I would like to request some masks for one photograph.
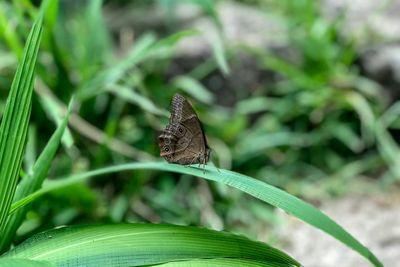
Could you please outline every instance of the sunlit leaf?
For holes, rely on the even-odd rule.
[[[42,261],[36,261],[24,259],[1,258],[0,258],[0,267],[45,267],[54,267],[57,265],[48,262]]]
[[[247,260],[255,262],[282,264],[282,266],[301,266],[294,259],[282,252],[263,243],[252,241],[247,238],[227,233],[192,227],[169,225],[143,224],[122,224],[114,225],[78,226],[61,228],[41,233],[34,236],[15,248],[3,257],[8,258],[19,258],[46,261],[62,266],[98,266],[137,266],[150,265],[184,260],[209,259],[218,259],[222,261],[226,258],[240,260]]]
[[[31,195],[13,204],[11,211],[12,212],[32,201],[41,195],[76,183],[84,181],[91,177],[103,174],[122,171],[139,169],[169,171],[187,174],[194,176],[201,177],[213,181],[222,183],[231,186],[249,194],[265,202],[282,209],[313,226],[320,229],[343,243],[368,259],[376,266],[383,266],[373,253],[364,246],[349,233],[339,225],[318,209],[296,197],[280,189],[254,178],[234,172],[222,169],[218,170],[214,167],[208,167],[204,169],[196,165],[189,167],[180,165],[154,162],[156,163],[132,163],[109,167],[79,174],[72,175],[48,184],[47,186]],[[192,176],[182,176],[186,178]]]

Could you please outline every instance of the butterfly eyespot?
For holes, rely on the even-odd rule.
[[[159,140],[160,154],[164,159],[171,163],[175,163],[184,165],[188,164],[199,163],[205,164],[209,158],[209,150],[204,133],[199,120],[190,103],[185,98],[178,94],[175,94],[172,100],[171,107],[171,116],[168,124],[163,132],[163,138]]]

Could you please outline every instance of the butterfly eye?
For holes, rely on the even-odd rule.
[[[170,148],[169,150],[169,147],[165,146],[164,149],[165,152],[169,152]]]

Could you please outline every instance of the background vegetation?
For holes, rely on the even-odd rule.
[[[169,1],[85,1],[61,1],[58,15],[45,17],[45,21],[51,30],[44,31],[36,71],[37,76],[27,145],[22,174],[29,174],[37,157],[64,116],[71,96],[76,94],[76,108],[71,111],[69,129],[63,137],[62,146],[51,166],[49,176],[54,177],[132,161],[146,162],[159,159],[156,138],[167,122],[169,103],[176,91],[185,94],[192,102],[204,126],[213,154],[214,165],[258,178],[310,201],[349,194],[387,190],[400,178],[399,151],[393,135],[398,126],[398,103],[389,97],[381,86],[363,75],[358,64],[357,39],[341,36],[342,16],[329,20],[323,17],[316,1],[242,2],[256,7],[277,23],[284,33],[273,40],[279,44],[276,49],[231,42],[227,38],[214,1]],[[267,231],[272,224],[280,224],[273,209],[232,188],[162,172],[135,171],[108,174],[88,185],[81,184],[43,196],[32,206],[15,239],[16,244],[39,231],[66,224],[125,222],[160,222],[187,225],[199,225],[241,233],[274,243],[276,238]],[[0,108],[4,109],[5,101],[27,36],[38,8],[28,1],[1,1],[0,6],[0,90],[1,96]],[[180,46],[185,40],[205,35],[180,22],[178,11],[184,5],[197,10],[197,16],[204,16],[215,32],[208,40],[210,54],[187,57]],[[135,19],[133,23],[120,14],[128,14]],[[159,24],[155,14],[163,14]]]

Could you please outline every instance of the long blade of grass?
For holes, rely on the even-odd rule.
[[[211,44],[213,51],[214,57],[219,67],[223,74],[228,75],[230,72],[230,70],[223,41],[222,36],[222,32],[220,31],[217,33],[209,33],[209,43]]]
[[[174,86],[178,87],[201,102],[208,104],[212,103],[214,101],[214,97],[212,93],[211,93],[197,80],[189,76],[182,75],[175,78],[173,81]]]
[[[104,91],[107,87],[116,83],[125,73],[128,70],[142,60],[142,57],[146,52],[157,41],[153,35],[146,35],[138,40],[133,48],[127,56],[122,60],[116,64],[109,68],[102,71],[80,87],[77,92],[77,98],[83,100],[95,96]]]
[[[27,131],[31,110],[31,102],[33,87],[35,65],[42,33],[42,13],[40,13],[29,34],[24,50],[22,59],[18,67],[13,80],[0,127],[0,236],[4,236],[4,229],[9,210],[15,191],[17,183],[27,136]]]
[[[42,105],[42,107],[45,112],[50,120],[54,121],[58,128],[63,122],[64,120],[64,107],[59,104],[52,96],[45,94],[41,94],[39,100]],[[66,128],[63,135],[62,140],[63,145],[67,148],[69,148],[73,146],[74,141],[71,133],[69,129],[67,128]]]
[[[245,175],[223,169],[217,170],[213,167],[206,167],[204,173],[202,168],[192,166],[188,167],[180,165],[156,162],[152,163],[134,163],[118,165],[69,176],[47,184],[47,186],[31,195],[13,204],[11,211],[14,211],[32,201],[41,195],[73,184],[87,180],[88,178],[108,173],[130,170],[144,169],[176,172],[204,178],[213,181],[222,183],[236,188],[276,207],[278,207],[315,227],[320,229],[354,250],[366,258],[376,266],[383,267],[382,263],[377,259],[375,255],[344,229],[321,211],[311,205],[292,195],[280,189],[261,181]]]
[[[21,56],[23,52],[22,45],[20,44],[20,40],[16,31],[13,30],[14,27],[10,26],[13,22],[9,17],[10,13],[10,7],[8,2],[2,1],[0,4],[0,39],[3,39],[4,43],[19,57]]]
[[[107,91],[110,92],[124,100],[128,102],[138,106],[144,110],[145,111],[155,115],[159,115],[167,117],[169,113],[165,110],[162,110],[155,105],[150,99],[136,92],[130,88],[126,87],[128,86],[115,85],[114,86],[110,86]]]
[[[387,128],[391,128],[389,127],[393,124],[400,124],[398,123],[400,120],[400,101],[398,101],[389,107],[379,119],[384,127]]]
[[[78,226],[55,229],[35,235],[5,255],[4,258],[18,258],[51,262],[59,266],[95,266],[100,263],[104,266],[146,266],[170,262],[203,258],[214,259],[244,259],[267,263],[278,263],[284,266],[300,266],[299,263],[283,252],[260,242],[253,241],[241,236],[201,228],[182,226],[154,224],[116,224],[114,225]]]
[[[358,114],[360,118],[362,130],[362,134],[366,143],[370,145],[373,141],[374,136],[373,135],[375,120],[374,114],[368,102],[365,98],[365,97],[358,93],[354,92],[348,92],[345,96],[345,97],[349,104],[353,106],[354,109]]]
[[[32,173],[25,177],[18,186],[14,197],[13,202],[17,201],[39,189],[47,175],[50,166],[59,146],[61,139],[66,128],[68,120],[68,114],[52,136],[41,154],[34,165]],[[0,239],[0,253],[8,249],[17,230],[23,221],[30,207],[29,204],[10,216],[7,221],[2,239]]]
[[[137,41],[133,49],[125,58],[114,65],[112,67],[101,72],[78,89],[77,96],[78,99],[83,100],[97,95],[105,91],[108,87],[116,84],[129,69],[140,63],[144,60],[152,57],[159,56],[164,54],[174,47],[175,44],[185,37],[197,34],[199,33],[195,31],[182,31],[167,37],[161,40],[157,41],[153,35],[147,35]]]

